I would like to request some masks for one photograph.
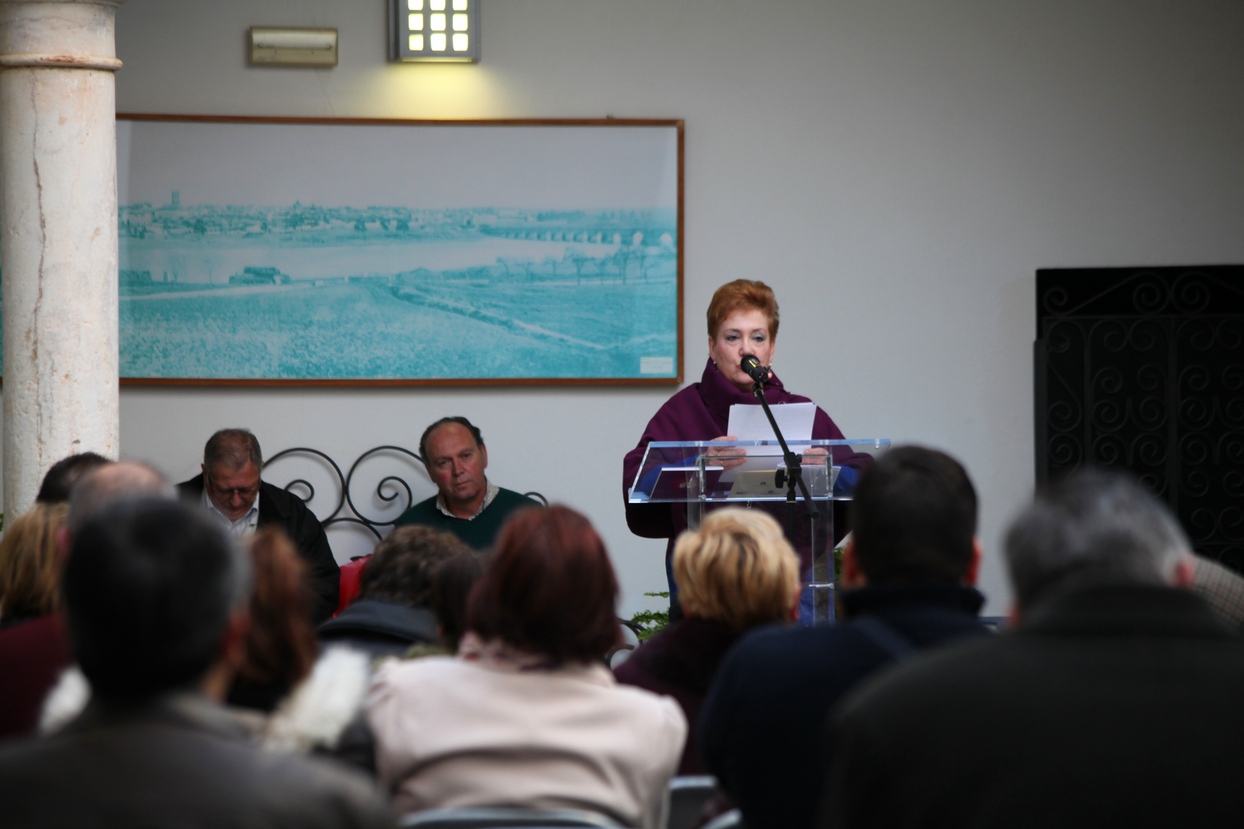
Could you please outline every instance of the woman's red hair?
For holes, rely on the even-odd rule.
[[[250,550],[254,574],[254,587],[250,605],[251,622],[246,643],[246,658],[238,673],[238,678],[257,684],[273,686],[287,693],[309,674],[317,654],[317,645],[311,619],[312,598],[305,574],[306,566],[289,537],[279,528],[270,527],[259,530],[250,542]]]
[[[778,304],[771,288],[763,282],[743,279],[738,279],[720,286],[713,295],[706,313],[708,333],[709,339],[715,339],[723,323],[733,312],[758,310],[766,317],[770,339],[776,340],[780,321]]]
[[[516,513],[503,528],[494,555],[468,601],[467,628],[485,639],[498,639],[519,649],[548,657],[555,663],[600,661],[619,640],[620,632],[614,609],[619,587],[602,540],[586,517],[569,507],[556,505],[545,508],[529,508]]]

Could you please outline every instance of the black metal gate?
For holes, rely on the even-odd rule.
[[[1198,552],[1244,572],[1244,266],[1048,269],[1037,271],[1037,339],[1034,347],[1036,474],[1039,484],[1082,465],[1121,466],[1131,470],[1174,509]]]

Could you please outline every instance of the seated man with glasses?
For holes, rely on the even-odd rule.
[[[261,480],[262,454],[257,438],[247,429],[218,430],[206,443],[200,475],[177,486],[183,500],[199,503],[235,537],[248,537],[260,526],[278,525],[283,528],[307,563],[311,589],[314,596],[313,621],[317,625],[331,617],[338,603],[339,585],[339,569],[325,533],[319,521],[298,496]]]

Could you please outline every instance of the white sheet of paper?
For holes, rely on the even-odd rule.
[[[777,440],[773,430],[765,414],[762,406],[735,404],[730,407],[727,434],[734,436],[739,440]],[[814,403],[779,404],[770,406],[775,420],[786,441],[811,440],[816,407]]]

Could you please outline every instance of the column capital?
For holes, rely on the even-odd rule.
[[[0,0],[0,6],[37,5],[62,5],[73,6],[90,5],[115,7],[123,4],[126,0]]]
[[[112,71],[118,71],[123,65],[120,59],[98,56],[34,54],[25,54],[0,55],[0,68],[35,67],[74,69],[86,69]],[[7,0],[0,0],[1,4]],[[43,0],[34,0],[39,3]]]
[[[125,0],[0,0],[0,68],[68,69],[116,71],[123,65],[115,56],[115,41],[114,34],[116,10]]]

